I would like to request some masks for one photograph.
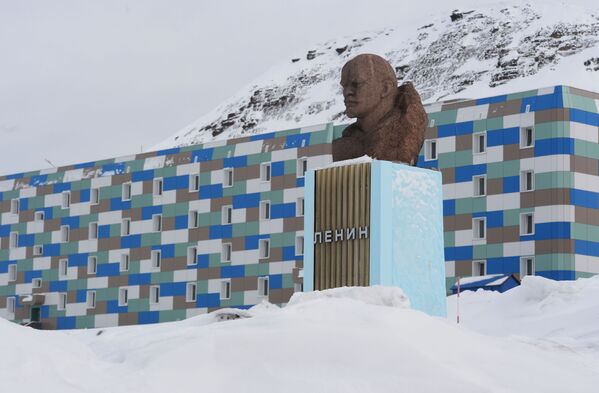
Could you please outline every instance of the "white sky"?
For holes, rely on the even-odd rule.
[[[135,153],[160,141],[210,110],[277,62],[305,55],[311,44],[354,32],[404,23],[454,8],[471,9],[468,5],[498,3],[490,0],[454,0],[449,7],[445,1],[409,2],[386,0],[170,0],[53,0],[0,0],[0,174],[4,174],[48,167],[44,159],[50,159],[56,166]],[[599,10],[594,0],[570,0],[566,4],[576,4]]]

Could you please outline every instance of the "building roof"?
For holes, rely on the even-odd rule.
[[[517,278],[511,274],[493,274],[489,275],[479,276],[460,278],[460,289],[484,288],[484,287],[488,288],[500,286],[506,282],[511,277],[519,282]],[[457,282],[450,288],[453,290],[457,290]]]

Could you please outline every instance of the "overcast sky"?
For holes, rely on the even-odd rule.
[[[145,0],[52,0],[0,0],[0,175],[47,167],[46,158],[57,166],[135,153],[160,141],[210,110],[277,62],[298,55],[304,55],[310,44],[368,29],[398,25],[411,19],[470,4],[493,3],[487,0],[454,0],[449,7],[446,1],[404,2],[388,0],[173,0],[169,1]],[[599,8],[590,0],[575,0],[567,3]]]

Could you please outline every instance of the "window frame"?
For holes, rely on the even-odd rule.
[[[520,257],[520,279],[521,279],[526,276],[535,276],[536,274],[536,267],[535,258],[534,254],[529,256],[524,256]],[[532,260],[532,273],[530,274],[523,274],[525,273],[522,273],[527,271],[528,266],[527,262],[528,260]]]
[[[57,310],[61,311],[66,310],[68,302],[68,300],[67,293],[61,292],[58,294]]]
[[[8,282],[13,282],[17,281],[18,277],[18,267],[16,263],[15,263],[8,265]]]
[[[221,224],[224,225],[228,225],[233,223],[233,209],[232,205],[223,205],[221,208]]]
[[[35,289],[40,289],[42,286],[43,282],[42,278],[37,277],[32,279],[32,288]]]
[[[299,178],[304,178],[305,174],[308,170],[308,158],[306,157],[302,157],[297,159],[296,166],[296,177]]]
[[[41,210],[34,212],[34,221],[37,222],[44,222],[45,220],[45,212]]]
[[[521,127],[520,132],[520,149],[534,148],[535,144],[535,127],[533,126],[529,126],[525,127]],[[528,130],[531,130],[531,143],[530,145],[526,144],[527,140],[528,132]]]
[[[270,162],[265,162],[260,164],[260,181],[264,183],[268,183],[271,182],[272,176],[272,163]]]
[[[97,274],[97,266],[98,264],[96,255],[90,255],[88,256],[87,265],[87,273],[88,275],[95,274],[93,275]],[[90,269],[90,267],[93,267],[93,269]]]
[[[100,202],[100,192],[99,188],[91,188],[90,191],[90,204],[93,205],[98,205]]]
[[[14,249],[19,248],[19,233],[16,231],[11,231],[9,235],[9,249]]]
[[[86,309],[95,309],[96,307],[97,299],[96,290],[87,290],[86,293]]]
[[[122,190],[122,200],[125,201],[130,201],[132,198],[132,183],[130,182],[126,182],[121,185]]]
[[[270,257],[270,240],[271,239],[268,238],[264,239],[259,239],[259,245],[258,249],[259,259],[269,259]],[[263,251],[263,244],[266,244],[265,251],[265,253],[261,252]]]
[[[131,235],[131,218],[130,218],[126,217],[128,218],[123,218],[121,224],[121,236],[127,236]]]
[[[43,245],[34,245],[33,248],[33,256],[42,256],[43,254]]]
[[[151,256],[150,254],[151,264],[151,268],[154,269],[160,269],[161,267],[161,261],[162,259],[161,254],[161,250],[151,250]]]
[[[530,236],[535,234],[535,225],[534,212],[528,212],[526,213],[520,213],[520,236]],[[527,233],[524,229],[528,224],[528,219],[524,217],[528,217],[529,215],[531,218],[531,229],[530,227],[531,232]]]
[[[128,306],[129,294],[129,288],[127,287],[119,287],[118,298],[118,306],[121,307]]]
[[[197,298],[197,283],[195,282],[188,282],[186,285],[186,302],[196,302]],[[190,296],[192,293],[193,292],[194,297]],[[191,287],[193,287],[193,291],[190,290]]]
[[[486,154],[487,150],[487,135],[486,131],[482,131],[484,132],[477,132],[473,134],[472,149],[474,155],[481,155]],[[481,146],[480,145],[480,137],[482,136],[484,140],[484,143],[482,147],[482,151],[480,151]]]
[[[270,293],[269,282],[269,277],[267,276],[262,276],[258,277],[258,286],[257,284],[258,297],[262,297],[266,298],[268,297]]]
[[[473,217],[472,220],[473,236],[473,240],[477,241],[480,240],[485,240],[486,238],[487,232],[486,217]],[[483,236],[480,236],[480,227],[479,222],[483,222]]]
[[[200,226],[200,214],[198,210],[190,210],[188,214],[188,228],[199,228]]]
[[[121,253],[119,263],[119,271],[122,272],[128,272],[130,269],[130,254],[128,253]]]
[[[221,263],[230,263],[232,260],[232,254],[233,250],[232,243],[230,242],[226,242],[221,244]],[[228,258],[224,258],[227,256],[226,250],[228,250]]]
[[[198,250],[198,246],[190,246],[188,247],[187,248],[187,253],[186,258],[187,258],[186,262],[186,266],[192,266],[197,265]],[[192,251],[193,249],[193,253],[192,255]]]
[[[6,307],[8,315],[9,314],[15,314],[16,310],[16,296],[10,296],[8,297],[7,298],[7,303]]]
[[[232,167],[226,167],[228,168],[223,168],[223,188],[226,188],[233,187],[235,181],[234,178],[234,168]]]
[[[232,296],[231,280],[229,279],[221,279],[220,282],[220,291],[219,296],[220,300],[230,300]],[[223,294],[223,290],[224,288],[224,292]]]
[[[12,198],[10,202],[10,213],[14,215],[16,215],[20,214],[20,199],[18,198]]]
[[[99,236],[99,225],[97,221],[93,221],[95,222],[90,222],[88,225],[88,239],[91,240],[97,240]],[[95,230],[92,229],[95,228]]]
[[[271,209],[272,205],[270,200],[261,200],[259,206],[259,211],[260,221],[267,221],[271,220]]]
[[[152,192],[153,196],[158,197],[162,196],[164,193],[164,182],[162,177],[158,178],[153,179],[152,188]]]
[[[61,225],[60,228],[60,237],[61,243],[68,243],[70,240],[70,226],[68,225]]]
[[[475,197],[479,197],[486,196],[487,194],[487,179],[486,175],[477,175],[472,177],[473,183],[473,196]],[[480,190],[480,182],[481,178],[483,182],[483,189],[481,194]]]
[[[68,260],[67,258],[60,258],[58,262],[58,279],[60,280],[64,280],[68,279],[68,271],[69,267]]]
[[[189,186],[188,191],[191,192],[195,192],[199,191],[200,185],[200,175],[198,174],[190,174],[189,177]]]
[[[152,232],[162,232],[163,223],[162,220],[162,214],[153,214],[152,217]]]
[[[295,255],[298,256],[304,255],[305,245],[304,240],[304,235],[296,235],[295,242]]]
[[[425,140],[424,161],[434,161],[438,159],[438,139],[434,138],[433,139],[429,139]],[[434,152],[434,156],[433,158],[432,151],[432,147],[433,143],[435,147]]]
[[[149,289],[149,300],[150,304],[160,304],[160,286],[158,285],[151,285]]]
[[[485,260],[473,260],[472,263],[472,276],[477,277],[479,277],[487,275],[487,261]],[[483,273],[485,274],[478,274],[475,269],[475,267],[480,266],[482,265],[483,267]],[[475,274],[476,271],[477,274]]]
[[[303,217],[305,214],[305,198],[303,197],[298,197],[296,200],[296,216],[299,217]]]
[[[69,209],[71,205],[71,192],[69,191],[62,191],[61,196],[61,208],[64,209]]]
[[[535,177],[534,170],[525,170],[520,172],[520,192],[530,192],[535,190]],[[527,174],[531,174],[531,187],[529,190],[527,187],[528,182],[527,175]]]

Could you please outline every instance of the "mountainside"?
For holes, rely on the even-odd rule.
[[[461,98],[475,98],[560,84],[566,84],[589,90],[599,90],[599,13],[572,6],[526,3],[457,11],[426,20],[415,21],[413,26],[392,27],[329,41],[312,47],[294,57],[286,59],[212,111],[152,148],[155,149],[201,143],[215,139],[223,139],[278,129],[286,129],[333,121],[339,123],[350,121],[343,114],[344,107],[339,85],[340,71],[344,63],[359,53],[377,53],[388,59],[395,68],[399,83],[412,80],[425,102]]]

